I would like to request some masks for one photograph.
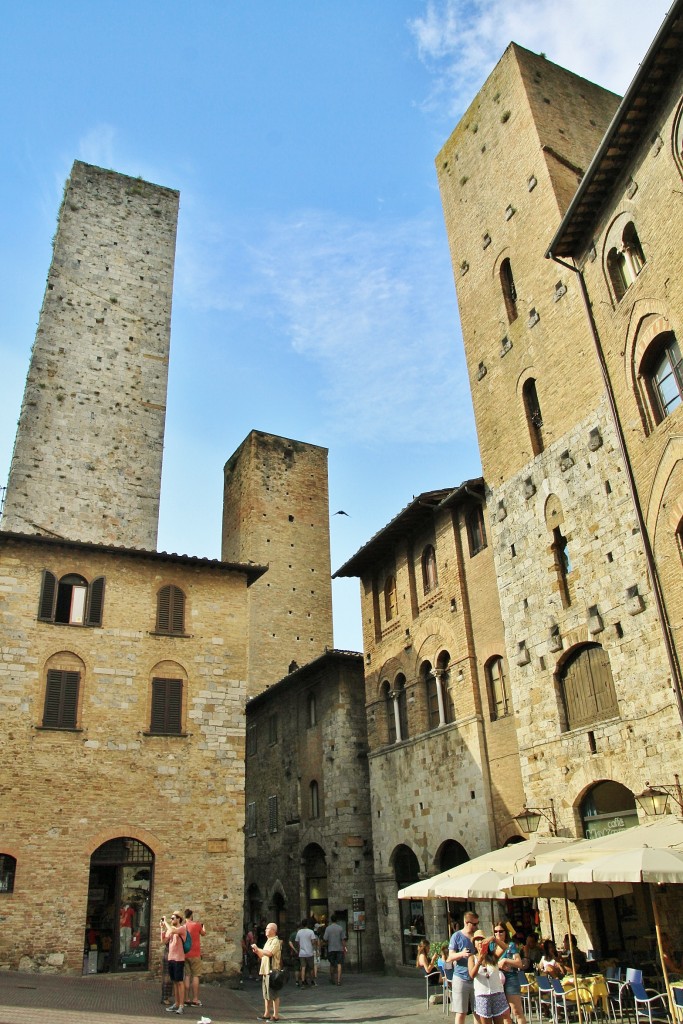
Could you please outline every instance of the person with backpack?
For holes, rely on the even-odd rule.
[[[202,1004],[199,1000],[199,985],[201,970],[201,936],[207,935],[203,924],[193,919],[193,913],[192,909],[185,909],[185,923],[191,942],[189,950],[185,950],[185,969],[184,976],[185,998],[186,1005],[198,1007]]]
[[[184,1013],[184,1005],[185,991],[184,986],[185,946],[190,938],[181,913],[177,912],[171,915],[170,924],[164,916],[160,921],[161,933],[161,941],[168,945],[168,965],[169,975],[173,983],[174,1003],[166,1008],[166,1012]]]

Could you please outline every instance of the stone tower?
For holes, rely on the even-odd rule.
[[[8,483],[2,526],[4,530],[146,549],[156,548],[165,416],[175,242],[179,196],[176,191],[76,161],[65,189],[44,299],[30,363]]]
[[[555,798],[558,830],[571,835],[580,816],[590,813],[586,798],[598,780],[617,780],[630,794],[627,802],[610,809],[637,820],[634,798],[659,763],[663,771],[677,723],[670,696],[669,668],[621,447],[576,274],[544,257],[546,250],[619,104],[617,96],[512,43],[437,157],[437,170],[455,279],[487,497],[527,805],[547,805],[549,765],[563,782]],[[655,712],[643,717],[643,694]],[[653,766],[645,775],[644,758]]]
[[[294,662],[299,668],[323,653],[333,643],[327,466],[327,449],[253,430],[225,465],[222,543],[222,560],[266,564],[270,567],[265,577],[249,590],[249,652],[247,693],[252,697],[286,675]]]

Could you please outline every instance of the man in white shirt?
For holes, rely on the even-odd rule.
[[[307,920],[303,919],[300,927],[296,934],[295,941],[298,945],[301,974],[301,985],[305,987],[308,983],[306,979],[307,969],[310,973],[311,985],[315,985],[314,970],[314,964],[315,950],[318,945],[318,940],[313,930],[310,928]]]

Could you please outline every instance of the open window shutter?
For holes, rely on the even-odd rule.
[[[169,632],[170,620],[171,586],[169,585],[162,588],[158,593],[157,614],[157,631],[166,633]]]
[[[184,592],[177,587],[171,586],[171,603],[172,607],[171,622],[171,631],[176,634],[180,634],[184,633]]]
[[[55,575],[51,572],[47,570],[43,570],[38,616],[38,620],[43,621],[54,621],[55,605],[57,590],[57,580]]]
[[[88,597],[88,602],[86,614],[86,625],[91,626],[102,626],[102,621],[103,605],[105,586],[105,577],[99,577],[94,580],[90,586]]]

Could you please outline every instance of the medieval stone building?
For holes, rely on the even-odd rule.
[[[505,647],[483,483],[479,478],[455,488],[422,493],[336,572],[336,576],[359,576],[361,584],[374,860],[382,949],[387,967],[415,963],[417,945],[427,932],[430,938],[449,935],[444,905],[398,900],[397,891],[407,884],[463,862],[520,835],[514,817],[524,802]]]
[[[245,919],[256,923],[263,917],[276,921],[284,938],[306,917],[314,916],[319,924],[327,923],[332,912],[348,933],[347,969],[371,969],[381,965],[376,913],[362,655],[331,649],[302,668],[293,668],[292,672],[247,703]]]
[[[177,192],[76,162],[65,192],[13,457],[0,536],[2,748],[5,760],[0,868],[4,927],[0,941],[0,964],[13,967],[100,971],[159,968],[155,921],[182,904],[196,905],[210,923],[205,959],[209,971],[237,970],[242,920],[244,751],[249,586],[266,571],[260,566],[155,552],[166,391]]]

